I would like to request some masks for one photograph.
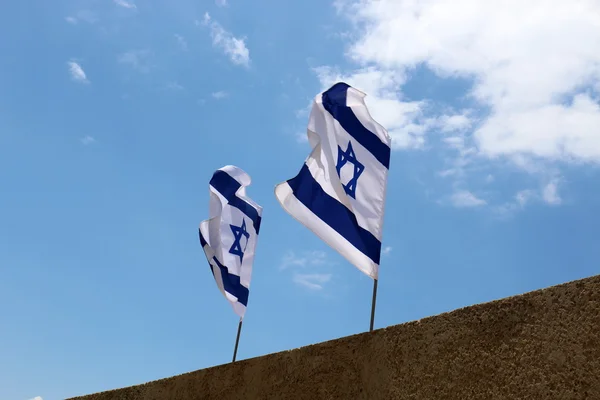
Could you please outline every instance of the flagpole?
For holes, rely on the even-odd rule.
[[[232,363],[236,361],[236,358],[238,347],[241,331],[242,325],[242,319],[241,317],[239,323],[238,327],[236,340],[234,350]]]
[[[378,283],[378,279],[374,279],[373,289],[372,302],[371,314],[370,325],[370,331],[373,331],[374,323],[375,312],[376,302],[377,291]]]

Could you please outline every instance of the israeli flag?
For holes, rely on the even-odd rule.
[[[210,218],[200,223],[199,232],[200,242],[210,266],[213,275],[219,289],[232,305],[236,314],[243,318],[248,304],[249,290],[256,245],[261,222],[262,208],[246,196],[245,189],[251,182],[250,176],[238,167],[228,165],[216,171],[211,178],[209,186],[210,192],[209,214]]]
[[[310,115],[307,132],[312,151],[297,176],[276,186],[275,195],[282,206],[291,216],[307,227],[359,269],[374,279],[378,278],[380,259],[383,222],[388,173],[391,151],[391,139],[386,130],[371,117],[364,101],[365,94],[341,81],[315,97]]]

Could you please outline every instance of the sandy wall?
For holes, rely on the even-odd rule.
[[[600,275],[534,292],[489,303],[477,305],[421,320],[293,350],[198,371],[141,385],[77,398],[83,400],[98,400],[291,399],[406,399],[419,400],[442,399],[447,400],[492,399],[581,399],[600,400]]]

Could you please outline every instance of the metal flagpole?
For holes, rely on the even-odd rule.
[[[236,340],[234,349],[233,358],[232,362],[235,362],[236,360],[237,351],[240,337],[242,325],[242,319],[241,317],[239,323],[238,327]]]
[[[370,323],[370,331],[373,331],[374,323],[375,312],[376,302],[378,279],[374,279],[373,291],[372,302],[371,316]]]

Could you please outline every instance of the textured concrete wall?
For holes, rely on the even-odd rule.
[[[133,387],[77,398],[87,400],[302,399],[416,399],[420,400],[519,399],[581,399],[600,400],[600,275],[519,296],[466,308],[426,319],[307,347],[198,371]]]

